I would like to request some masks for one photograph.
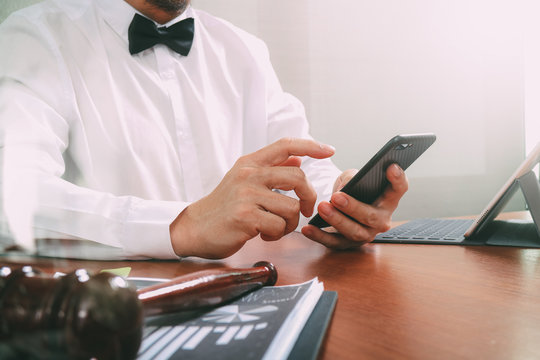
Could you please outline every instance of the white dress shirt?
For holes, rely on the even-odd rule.
[[[0,157],[2,161],[2,195],[3,213],[12,232],[23,244],[30,245],[24,237],[62,237],[90,240],[121,249],[126,257],[176,258],[170,240],[169,225],[186,206],[211,192],[237,159],[285,136],[309,138],[308,127],[303,107],[298,100],[283,91],[271,65],[267,49],[262,41],[221,19],[191,8],[165,26],[189,17],[196,19],[193,47],[187,57],[182,56],[159,44],[134,56],[129,54],[127,29],[136,11],[122,0],[47,0],[39,4],[12,14],[0,27]],[[318,194],[318,201],[329,198],[334,180],[341,172],[328,160],[305,159],[302,166]]]

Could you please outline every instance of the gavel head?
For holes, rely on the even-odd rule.
[[[66,317],[66,341],[68,345],[68,353],[86,358],[109,359],[135,359],[141,341],[143,320],[142,306],[134,289],[130,288],[123,278],[107,273],[100,273],[84,280],[88,276],[85,271],[79,271],[69,276],[74,276],[78,278],[78,284],[72,292],[74,299]]]
[[[84,270],[79,270],[59,278],[45,276],[28,267],[6,273],[5,267],[0,282],[0,339],[8,341],[19,336],[25,337],[33,336],[46,353],[68,354],[69,359],[135,359],[142,337],[143,316],[142,305],[138,299],[135,289],[129,287],[125,280],[109,273],[100,273],[91,276]]]

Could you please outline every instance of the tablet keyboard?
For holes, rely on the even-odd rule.
[[[397,241],[401,240],[406,241],[446,241],[461,242],[464,238],[465,231],[472,225],[473,220],[465,219],[417,219],[398,226],[384,233],[378,234],[375,239],[381,241]]]

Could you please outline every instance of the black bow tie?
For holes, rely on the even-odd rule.
[[[154,22],[136,13],[128,29],[129,48],[130,54],[135,54],[147,49],[159,43],[165,44],[174,51],[186,57],[191,49],[194,33],[194,18],[187,18],[169,27],[162,27],[158,28]]]

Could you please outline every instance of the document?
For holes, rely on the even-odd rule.
[[[315,278],[307,282],[295,285],[265,287],[244,296],[233,302],[209,311],[189,314],[183,313],[163,315],[156,317],[147,318],[143,334],[143,339],[139,352],[138,359],[262,359],[287,359],[305,325],[323,294],[323,284]],[[331,317],[335,303],[335,299],[324,311],[327,320]],[[322,336],[326,329],[327,321],[321,326]],[[320,344],[316,344],[315,355]]]

